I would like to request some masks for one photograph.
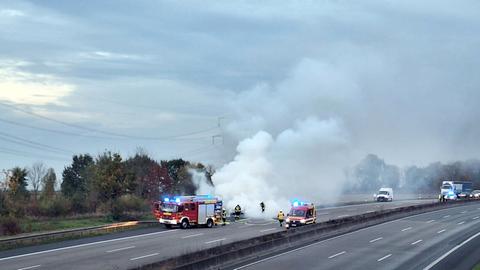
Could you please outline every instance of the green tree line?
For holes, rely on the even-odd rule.
[[[211,177],[214,172],[212,167],[179,159],[156,161],[146,154],[141,152],[125,159],[118,153],[105,152],[95,157],[89,154],[74,155],[70,164],[64,168],[59,182],[53,168],[46,169],[44,163],[36,163],[29,168],[23,168],[17,167],[3,171],[4,180],[0,188],[0,234],[4,231],[16,233],[19,228],[9,228],[15,220],[26,216],[33,217],[54,217],[93,213],[108,215],[113,220],[135,219],[135,214],[149,212],[152,202],[158,200],[163,195],[187,195],[195,194],[197,188],[189,171],[193,169],[204,174],[207,182],[212,185]]]

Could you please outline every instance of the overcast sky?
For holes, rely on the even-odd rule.
[[[358,156],[373,152],[401,165],[475,157],[479,150],[478,135],[479,103],[480,1],[228,1],[46,1],[1,0],[0,5],[0,169],[30,165],[39,159],[59,171],[68,163],[73,153],[98,154],[106,149],[130,155],[141,146],[157,160],[178,157],[218,164],[226,163],[237,141],[265,129],[275,135],[295,125],[298,121],[312,116],[320,118],[335,116],[341,118]],[[312,109],[294,119],[289,119],[304,103],[293,103],[285,115],[261,109],[268,97],[298,92],[307,99],[313,93],[299,88],[317,87],[324,93],[320,98],[343,102],[317,103],[306,106],[323,106],[321,110]],[[227,142],[224,146],[219,139],[212,146],[212,135],[224,134]],[[301,85],[310,79],[323,80],[323,84]],[[285,103],[279,97],[270,107]],[[267,114],[281,115],[284,120]]]

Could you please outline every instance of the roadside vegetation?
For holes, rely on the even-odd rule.
[[[57,181],[57,175],[52,168],[48,168],[42,163],[36,163],[29,168],[23,168],[17,167],[4,171],[4,180],[1,184],[0,195],[0,235],[10,235],[33,232],[101,225],[113,222],[151,218],[151,203],[159,199],[161,195],[182,194],[194,194],[197,188],[189,171],[193,169],[205,175],[205,180],[211,183],[212,168],[179,159],[157,162],[144,153],[140,152],[124,160],[119,153],[104,152],[95,158],[88,154],[76,155],[72,157],[72,163],[63,170],[61,181]]]

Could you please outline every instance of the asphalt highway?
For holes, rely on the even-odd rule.
[[[0,252],[0,269],[5,270],[13,269],[17,270],[36,269],[127,269],[174,256],[222,244],[246,239],[283,230],[274,220],[265,217],[265,219],[249,219],[223,226],[218,226],[212,229],[202,228],[193,228],[185,230],[175,229],[168,230],[159,225],[159,227],[131,231],[103,236],[61,242]],[[374,203],[336,207],[317,209],[319,221],[322,221],[386,209],[433,202],[431,200],[411,200],[380,203]],[[347,244],[343,249],[353,244]],[[319,258],[316,254],[313,258]],[[359,256],[360,261],[364,260]]]
[[[471,269],[480,259],[480,226],[480,203],[475,203],[462,206],[439,210],[396,220],[359,230],[261,259],[236,267],[235,269],[364,269]]]

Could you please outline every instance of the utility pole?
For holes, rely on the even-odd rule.
[[[222,145],[224,145],[224,136],[221,124],[222,120],[223,120],[226,118],[222,116],[217,118],[217,125],[220,130],[221,133],[212,136],[212,145],[216,144],[215,143],[215,139],[217,138],[221,138],[222,142]]]

